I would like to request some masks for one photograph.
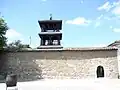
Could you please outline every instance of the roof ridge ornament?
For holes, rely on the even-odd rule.
[[[52,14],[50,14],[50,20],[52,20]]]

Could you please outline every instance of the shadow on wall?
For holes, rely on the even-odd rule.
[[[5,79],[7,75],[7,72],[5,71],[3,71],[4,66],[7,60],[7,57],[5,57],[5,53],[1,52],[0,53],[0,82],[4,82]]]
[[[22,69],[19,70],[22,70],[18,72],[20,73],[16,72],[18,76],[18,81],[21,82],[30,81],[34,81],[44,79],[42,75],[42,69],[41,68],[37,66],[38,65],[34,63],[34,64],[29,65],[30,68],[28,68],[24,66],[23,68],[22,66]],[[26,68],[24,70],[24,67]],[[22,72],[24,73],[21,73]]]
[[[5,82],[6,76],[10,74],[17,74],[18,82],[33,81],[43,79],[42,74],[42,69],[35,63],[34,63],[33,59],[29,60],[30,62],[25,61],[25,57],[20,57],[24,59],[21,59],[19,60],[17,55],[14,55],[14,53],[10,54],[2,53],[0,56],[0,82],[3,82],[1,83]]]

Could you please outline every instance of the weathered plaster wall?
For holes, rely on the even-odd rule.
[[[118,61],[118,65],[119,77],[120,79],[120,47],[118,48],[117,57]]]
[[[5,73],[5,72],[9,73],[11,72],[16,74],[17,73],[19,78],[17,79],[20,81],[33,80],[42,79],[40,78],[51,79],[66,79],[70,78],[72,79],[91,78],[96,78],[96,72],[97,66],[101,65],[104,67],[105,75],[106,78],[118,78],[118,67],[117,54],[117,50],[99,50],[93,51],[90,50],[86,51],[58,51],[36,52],[18,52],[14,53],[8,52],[10,53],[4,53],[4,55],[2,55],[2,61],[4,61],[4,63],[2,63],[1,72],[1,73]]]

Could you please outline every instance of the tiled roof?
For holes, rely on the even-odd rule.
[[[114,42],[107,46],[109,47],[116,46],[116,47],[120,46],[120,40],[118,40]]]
[[[48,51],[100,51],[113,50],[117,50],[117,48],[113,47],[115,48],[111,47],[87,47],[83,48],[70,48],[56,49],[36,49],[22,50],[18,52],[34,52],[35,50],[35,52]]]
[[[53,22],[51,23],[57,22],[61,23],[63,21],[61,20],[38,20],[39,23],[42,23],[51,22],[49,23]]]
[[[117,50],[117,48],[115,47],[85,47],[81,48],[66,48],[63,50]]]

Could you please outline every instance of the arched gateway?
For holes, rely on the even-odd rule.
[[[97,72],[97,78],[104,77],[104,70],[103,66],[98,66],[97,69],[96,74]]]

